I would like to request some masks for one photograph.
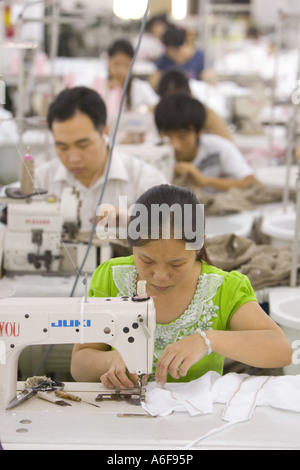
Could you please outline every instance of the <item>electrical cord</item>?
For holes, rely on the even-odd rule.
[[[109,174],[113,153],[116,137],[117,132],[122,111],[123,104],[125,99],[127,90],[132,74],[133,67],[139,50],[144,31],[145,31],[146,24],[150,1],[148,0],[145,12],[143,18],[141,26],[137,44],[134,53],[130,68],[125,81],[121,97],[121,100],[111,142],[108,160],[106,167],[104,180],[103,184],[97,205],[98,208],[101,205]],[[78,281],[80,277],[91,247],[98,219],[97,220],[97,215],[95,215],[86,251],[80,266],[77,271],[75,280],[71,290],[70,297],[73,297],[75,292]],[[44,355],[40,363],[37,367],[33,375],[38,375],[40,370],[49,356],[53,348],[53,345],[50,345]],[[86,282],[86,278],[84,278],[83,282]]]
[[[112,142],[110,146],[110,150],[107,164],[105,173],[104,182],[101,191],[97,206],[98,207],[101,205],[103,197],[104,192],[106,187],[108,176],[111,164],[114,147],[123,105],[126,96],[126,92],[128,87],[129,82],[131,78],[133,68],[138,52],[144,31],[145,29],[150,0],[148,0],[147,6],[144,15],[139,35],[138,41],[131,64],[128,74],[125,81],[122,93],[120,106],[117,117],[115,126],[112,137]],[[96,215],[93,222],[90,235],[88,244],[87,249],[82,262],[77,272],[76,278],[73,286],[71,292],[70,297],[73,296],[80,276],[88,255],[89,251],[91,247],[97,223],[97,215]]]

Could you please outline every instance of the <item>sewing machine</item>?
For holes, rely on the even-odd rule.
[[[125,297],[117,298],[26,298],[14,298],[0,299],[0,410],[4,410],[16,394],[18,359],[23,349],[29,345],[52,344],[105,343],[118,350],[130,372],[141,376],[152,372],[154,344],[154,333],[156,321],[153,299],[145,296],[145,289],[142,284],[142,291],[138,291],[138,296],[134,298]]]
[[[74,273],[75,269],[79,267],[85,254],[87,245],[76,240],[76,235],[80,227],[79,209],[80,203],[79,194],[72,188],[65,188],[59,202],[47,197],[41,198],[37,197],[22,201],[7,198],[7,225],[4,230],[5,231],[3,247],[3,266],[6,273],[33,273],[37,274],[41,273],[62,274]],[[93,272],[99,263],[97,261],[97,247],[91,246],[90,252],[84,267],[85,272]]]
[[[35,299],[10,298],[0,300],[0,439],[5,450],[111,450],[130,449],[136,451],[146,449],[156,451],[185,451],[186,447],[201,436],[208,436],[191,448],[197,450],[236,449],[259,450],[299,450],[300,419],[298,413],[267,406],[256,407],[250,420],[224,429],[223,413],[226,408],[224,404],[215,404],[212,413],[205,413],[194,416],[181,411],[154,419],[141,407],[108,401],[97,408],[83,402],[64,407],[60,407],[38,399],[30,399],[20,406],[6,411],[6,407],[15,396],[18,384],[20,392],[24,387],[24,383],[17,384],[17,361],[20,353],[28,344],[72,343],[104,341],[119,350],[130,372],[150,373],[152,369],[155,314],[152,298],[137,302],[129,298],[88,298],[86,303],[85,298]],[[91,403],[103,386],[99,383],[68,382],[65,389],[80,396]],[[183,384],[173,384],[175,390]],[[210,433],[220,427],[220,432]]]

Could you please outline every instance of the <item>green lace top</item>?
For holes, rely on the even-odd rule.
[[[157,324],[155,333],[154,366],[166,346],[184,337],[192,334],[199,328],[203,330],[230,330],[230,318],[238,308],[245,303],[256,299],[253,289],[248,278],[237,271],[226,272],[202,261],[202,269],[194,296],[190,304],[180,317],[168,324]],[[133,256],[118,258],[114,258],[105,262],[98,267],[92,278],[89,290],[89,296],[103,297],[132,296],[136,294],[137,271],[135,265]],[[215,370],[221,375],[223,371],[224,357],[211,353],[190,368],[187,376],[175,381],[191,381],[203,375],[210,370]],[[168,381],[174,381],[169,375]]]

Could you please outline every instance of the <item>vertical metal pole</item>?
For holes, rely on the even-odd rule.
[[[283,194],[283,212],[286,212],[289,199],[290,179],[291,170],[293,154],[294,147],[295,141],[295,135],[297,131],[297,116],[298,112],[297,105],[293,104],[293,113],[290,121],[287,127],[287,139],[286,162],[286,179]],[[300,75],[300,17],[297,22],[297,43],[298,55],[297,74],[296,81]]]
[[[278,14],[276,31],[275,48],[276,48],[275,53],[274,73],[272,86],[271,103],[271,114],[269,134],[269,153],[272,164],[273,162],[273,148],[274,138],[273,140],[275,121],[275,115],[276,93],[276,89],[278,80],[279,58],[279,54],[281,46],[282,38],[282,24],[284,20],[284,13],[280,10],[278,10]]]
[[[296,186],[297,195],[296,204],[296,208],[295,227],[293,243],[292,248],[292,261],[291,270],[290,287],[296,287],[297,285],[298,262],[299,258],[299,242],[300,220],[300,163],[298,169],[298,176]],[[298,19],[298,58],[297,75],[297,79],[299,79],[300,73],[300,19]],[[294,106],[293,121],[294,119],[293,128],[294,132],[292,142],[294,145],[295,139],[297,120],[297,109],[295,104]]]
[[[4,20],[3,22],[4,14],[4,2],[0,0],[0,44],[3,40],[4,42]],[[3,51],[0,45],[0,75],[3,75],[4,73],[3,65],[4,61],[3,57],[4,57]]]
[[[55,75],[56,77],[55,70],[56,72],[55,61],[58,53],[59,31],[60,5],[59,1],[55,1],[53,4],[52,15],[51,33],[50,50],[50,91],[52,99],[55,93]]]
[[[299,169],[297,183],[296,187],[297,189],[296,215],[295,222],[295,229],[293,242],[292,249],[292,261],[291,268],[290,287],[297,287],[297,273],[298,269],[299,249],[299,242],[300,220],[300,167]]]
[[[19,68],[18,79],[18,104],[16,112],[16,116],[20,123],[24,115],[24,109],[25,89],[24,91],[25,83],[25,73],[24,69],[25,51],[24,49],[20,48],[18,51],[19,65],[18,63]],[[17,31],[18,39],[21,42],[21,34],[23,23],[23,16],[19,19]]]
[[[293,153],[294,138],[295,134],[296,116],[297,110],[294,104],[293,114],[289,123],[287,127],[287,145],[285,162],[286,170],[286,175],[284,188],[283,193],[283,212],[286,213],[289,200],[290,180],[291,169]]]

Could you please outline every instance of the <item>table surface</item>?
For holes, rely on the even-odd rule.
[[[281,166],[272,166],[260,167],[255,170],[255,175],[259,181],[260,181],[268,187],[284,189],[286,185],[286,180],[287,168],[285,164]],[[299,169],[297,165],[292,165],[290,169],[289,188],[292,189],[296,188],[296,184],[298,176]]]
[[[152,417],[140,406],[131,405],[121,402],[101,402],[99,409],[88,404],[72,402],[72,406],[61,407],[34,397],[16,408],[0,413],[0,439],[5,450],[22,449],[80,449],[87,450],[98,449],[102,450],[147,449],[162,449],[185,450],[193,442],[213,429],[223,426],[222,415],[224,405],[215,405],[212,414],[192,416],[185,412],[176,412],[165,417]],[[233,425],[198,442],[190,450],[217,449],[300,449],[300,418],[299,413],[275,409],[270,407],[258,406],[249,421]],[[79,395],[84,399],[93,402],[101,388],[101,384],[76,383],[66,383],[65,389]]]

